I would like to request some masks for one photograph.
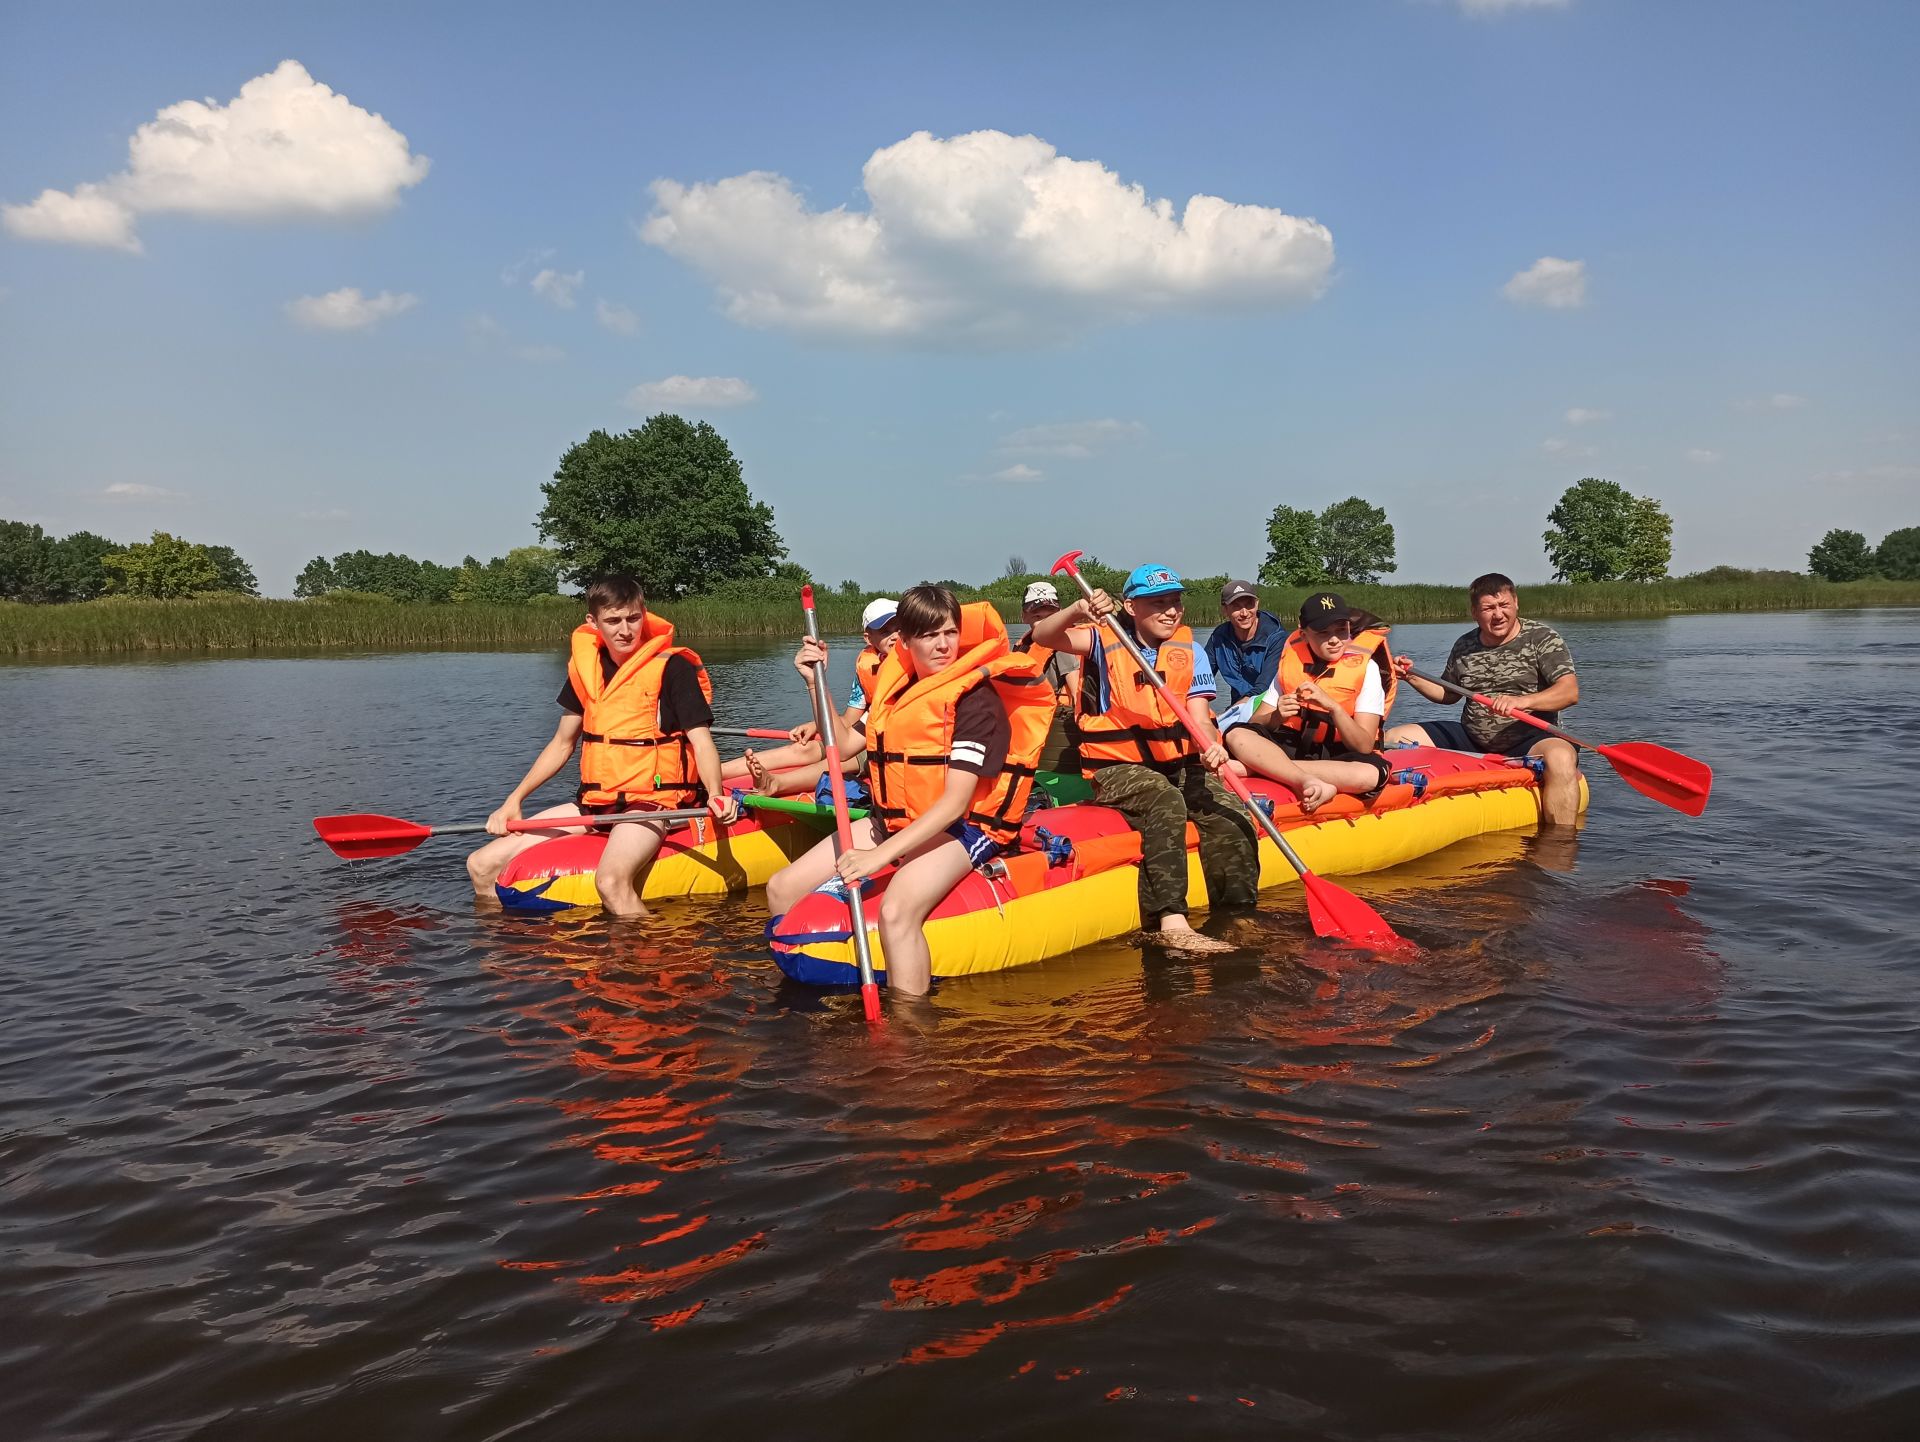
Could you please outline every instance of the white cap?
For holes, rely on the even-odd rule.
[[[883,628],[894,619],[898,603],[894,599],[882,597],[869,601],[863,613],[863,629],[874,630]]]
[[[1023,608],[1039,602],[1059,603],[1058,591],[1052,582],[1042,580],[1031,583],[1026,589],[1022,601]]]

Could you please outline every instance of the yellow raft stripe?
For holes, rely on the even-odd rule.
[[[766,880],[822,838],[820,829],[800,824],[782,824],[732,835],[725,833],[694,848],[668,847],[650,868],[641,892],[644,901],[720,895],[766,885]],[[592,871],[560,874],[541,892],[543,877],[523,878],[511,884],[519,892],[538,892],[546,901],[563,906],[599,906]]]
[[[1139,929],[1138,866],[1126,865],[1025,897],[1011,899],[1000,908],[929,920],[925,927],[935,977],[958,977],[1030,964]],[[1353,875],[1390,868],[1476,835],[1535,826],[1540,818],[1535,790],[1528,785],[1435,796],[1407,808],[1287,830],[1287,840],[1310,870],[1322,875]],[[1269,839],[1260,840],[1260,888],[1299,882],[1296,874]],[[851,941],[808,943],[798,949],[819,960],[856,965]],[[1189,851],[1188,904],[1196,910],[1207,906],[1207,895],[1197,853]],[[884,966],[884,953],[877,929],[868,926],[875,967]],[[1586,783],[1582,777],[1580,807],[1587,807]]]

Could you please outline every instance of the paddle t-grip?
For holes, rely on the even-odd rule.
[[[1064,554],[1055,561],[1050,569],[1049,574],[1058,574],[1064,572],[1077,576],[1077,563],[1084,553],[1082,549],[1075,549]]]

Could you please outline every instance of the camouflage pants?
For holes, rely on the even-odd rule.
[[[1142,837],[1139,895],[1143,926],[1152,928],[1167,914],[1185,914],[1188,870],[1184,827],[1190,818],[1198,831],[1200,861],[1212,905],[1251,905],[1256,898],[1258,869],[1255,822],[1212,774],[1193,761],[1171,779],[1144,765],[1125,764],[1105,767],[1091,777],[1095,803],[1119,809]]]

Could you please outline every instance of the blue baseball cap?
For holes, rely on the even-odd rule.
[[[1127,599],[1185,591],[1185,583],[1178,573],[1166,566],[1155,564],[1144,564],[1132,570],[1123,588],[1123,598]]]

